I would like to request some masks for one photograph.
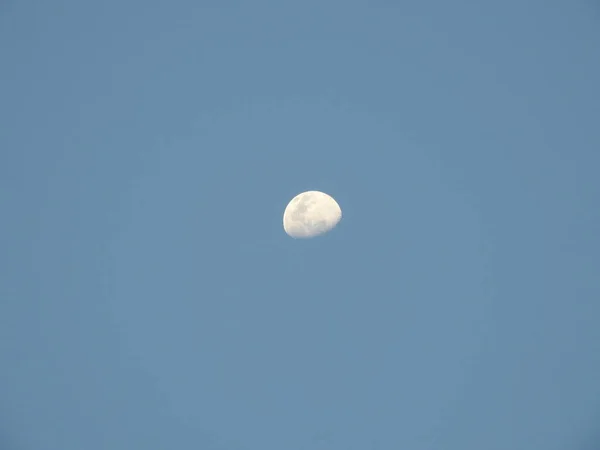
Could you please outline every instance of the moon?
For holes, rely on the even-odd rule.
[[[342,217],[342,212],[338,203],[329,195],[319,191],[309,191],[298,194],[290,201],[285,209],[283,217],[283,226],[286,233],[291,237],[296,239],[301,238],[312,238],[323,234],[333,229],[340,221]]]

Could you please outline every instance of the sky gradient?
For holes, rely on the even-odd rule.
[[[594,450],[600,448],[600,89],[600,6],[579,0],[464,0],[251,2],[107,0],[103,2],[12,0],[0,2],[0,450],[389,450]],[[345,216],[335,231],[311,240],[293,240],[283,232],[282,215],[288,200],[305,190],[322,190],[337,199]]]

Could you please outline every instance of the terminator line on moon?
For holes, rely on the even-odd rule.
[[[340,207],[336,201],[330,196],[320,191],[308,191],[297,195],[291,200],[285,209],[283,217],[283,226],[286,233],[293,238],[310,238],[318,236],[330,231],[339,223],[342,217],[342,212]]]

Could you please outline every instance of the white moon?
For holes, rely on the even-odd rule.
[[[330,196],[322,192],[316,191],[307,191],[298,195],[291,200],[285,209],[283,217],[283,226],[286,233],[293,238],[311,238],[326,233],[335,227],[340,221],[342,217],[342,212],[340,207],[336,201]]]

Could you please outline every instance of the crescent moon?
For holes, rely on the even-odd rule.
[[[342,212],[338,203],[329,195],[319,191],[308,191],[297,195],[290,201],[285,209],[283,217],[283,226],[286,233],[293,238],[310,238],[318,236],[330,231],[337,226],[342,217]]]

